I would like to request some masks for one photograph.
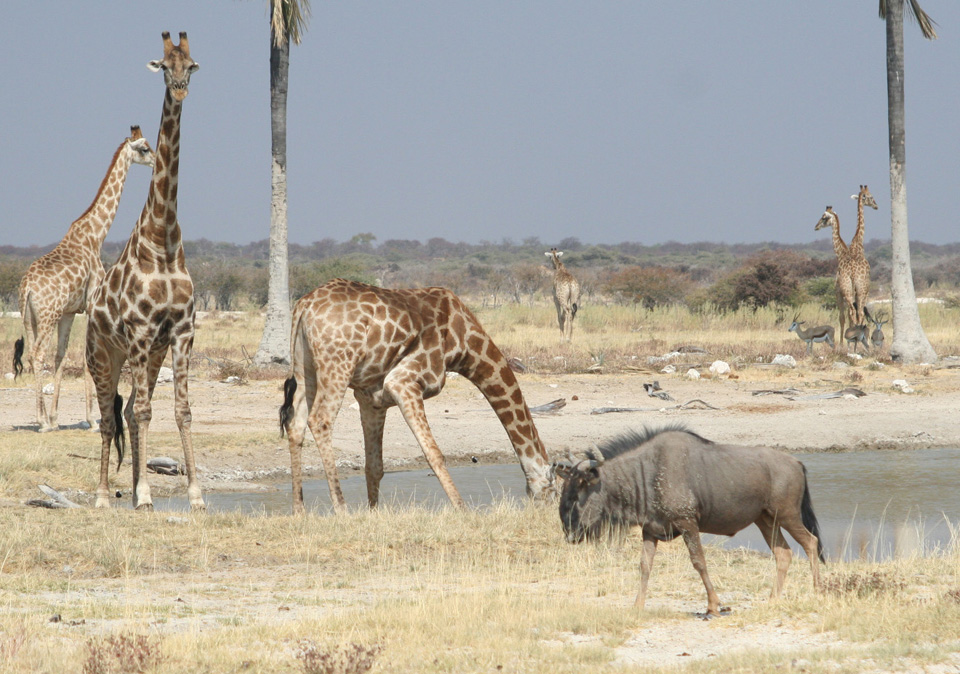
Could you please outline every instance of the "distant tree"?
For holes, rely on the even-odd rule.
[[[645,309],[681,302],[693,284],[686,275],[672,268],[659,266],[641,267],[631,265],[611,275],[605,284],[606,290],[611,293],[618,293],[632,302],[641,304]]]
[[[734,298],[739,306],[747,305],[755,310],[773,303],[782,304],[795,304],[798,299],[798,282],[788,271],[778,264],[770,261],[760,261],[745,270],[737,278],[734,285]]]

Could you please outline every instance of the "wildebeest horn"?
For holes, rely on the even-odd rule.
[[[553,471],[563,479],[568,480],[579,473],[573,464],[567,461],[557,461],[552,464]]]
[[[597,468],[603,465],[605,460],[602,454],[599,450],[589,449],[591,450],[587,450],[586,455],[589,461],[587,468],[590,469]]]

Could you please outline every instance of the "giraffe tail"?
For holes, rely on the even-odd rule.
[[[279,419],[282,438],[288,430],[288,426],[293,416],[293,400],[297,387],[297,382],[295,377],[291,375],[284,383],[284,401],[279,411]]]
[[[571,318],[575,318],[576,315],[578,310],[578,303],[574,302],[572,305]]]
[[[21,337],[15,341],[13,361],[13,366],[14,376],[15,380],[23,371],[22,355],[23,357],[25,342],[24,337]]]
[[[121,395],[117,392],[114,399],[114,413],[116,428],[116,432],[114,438],[114,443],[118,453],[118,471],[122,464],[125,446],[125,439],[123,421],[123,400]]]

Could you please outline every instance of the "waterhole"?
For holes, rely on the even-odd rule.
[[[823,543],[829,558],[880,560],[915,554],[930,554],[948,547],[954,541],[953,527],[960,539],[960,490],[956,487],[960,470],[960,449],[892,450],[796,455],[806,465],[814,509],[820,524]],[[518,464],[479,464],[450,468],[450,473],[465,501],[472,507],[481,508],[505,499],[520,503],[525,497],[525,480]],[[433,508],[446,507],[448,502],[434,475],[428,470],[387,472],[381,484],[381,503],[402,507],[412,506]],[[205,498],[209,511],[278,514],[290,513],[292,501],[289,482],[284,482],[274,491],[242,493],[206,493]],[[304,481],[304,497],[307,507],[323,514],[331,511],[327,482],[322,478]],[[768,550],[757,528],[752,526],[731,538],[704,536],[709,540],[719,540],[726,546]],[[363,475],[342,478],[342,486],[347,503],[355,509],[366,506],[366,487]],[[153,500],[158,510],[185,511],[188,506],[184,496]]]

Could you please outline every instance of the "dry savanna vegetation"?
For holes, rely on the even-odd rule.
[[[681,541],[660,546],[645,613],[631,607],[639,584],[639,539],[573,546],[565,542],[555,506],[502,503],[465,512],[393,506],[335,516],[137,513],[126,510],[48,510],[24,507],[39,482],[52,481],[65,490],[93,488],[98,463],[71,457],[79,438],[88,456],[99,441],[79,430],[40,435],[24,429],[0,436],[0,672],[110,673],[115,672],[596,672],[619,671],[751,672],[955,671],[960,665],[960,535],[947,548],[889,561],[829,561],[820,593],[814,593],[806,560],[794,558],[783,597],[768,602],[775,567],[770,554],[708,546],[707,562],[723,603],[734,609],[722,619],[701,620],[706,595]],[[493,303],[475,295],[469,302],[507,356],[521,359],[531,376],[599,372],[628,375],[652,357],[689,344],[731,363],[741,381],[766,376],[751,366],[778,353],[792,354],[813,376],[850,357],[816,344],[814,357],[787,327],[796,310],[810,323],[835,321],[818,302],[725,310],[674,303],[645,307],[642,303],[586,302],[577,317],[573,345],[561,345],[553,306],[542,297],[531,303]],[[198,380],[280,380],[287,373],[249,365],[262,329],[262,315],[252,312],[209,312],[199,322],[191,374]],[[941,355],[960,354],[960,308],[932,302],[920,307],[927,336]],[[278,442],[272,417],[261,426],[228,437],[194,426],[198,454],[215,445],[248,446]],[[68,352],[73,389],[78,392],[84,319],[79,317]],[[871,376],[871,363],[901,372],[882,352],[871,354],[845,375],[851,382]],[[9,346],[21,331],[18,319],[1,318],[0,341]],[[2,389],[33,384],[27,380],[0,380]],[[157,432],[154,441],[176,447],[176,439]]]

